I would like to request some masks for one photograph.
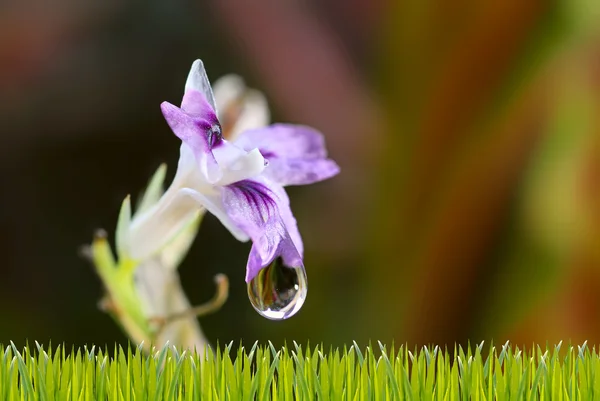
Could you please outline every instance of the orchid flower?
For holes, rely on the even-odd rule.
[[[279,291],[273,280],[287,280],[289,271],[296,270],[299,275],[294,289],[304,281],[303,244],[284,186],[309,184],[332,177],[339,172],[338,165],[327,157],[322,135],[314,129],[299,125],[279,124],[243,131],[233,143],[224,139],[222,127],[217,116],[216,102],[202,62],[196,59],[187,78],[181,108],[164,101],[161,107],[164,117],[173,131],[181,140],[180,157],[174,181],[161,198],[154,206],[133,221],[127,223],[129,236],[120,240],[119,248],[124,250],[133,260],[146,258],[165,245],[184,228],[191,215],[204,208],[216,217],[240,241],[252,240],[252,246],[246,267],[246,280],[254,307],[265,316],[273,318],[285,318],[294,314],[302,305],[303,297],[288,308],[286,301],[291,294],[280,294],[282,299],[265,300],[267,292]],[[252,281],[264,270],[258,281]],[[292,269],[287,272],[280,267]]]
[[[112,316],[134,342],[143,345],[147,352],[152,344],[159,347],[168,343],[190,349],[203,350],[208,344],[196,317],[215,311],[224,303],[227,297],[227,278],[223,275],[216,275],[217,293],[213,300],[198,307],[192,307],[182,288],[177,269],[195,238],[205,210],[201,209],[189,214],[189,220],[182,223],[183,229],[159,249],[148,252],[151,256],[133,261],[128,256],[132,249],[125,249],[124,239],[136,234],[129,232],[131,225],[158,203],[164,193],[163,184],[166,173],[166,165],[162,164],[157,170],[140,200],[133,215],[129,197],[123,202],[117,232],[118,244],[117,261],[113,256],[103,231],[99,231],[91,246],[85,248],[87,257],[91,259],[104,285],[106,293],[100,304],[101,308]],[[233,139],[246,129],[259,128],[269,123],[269,109],[264,95],[260,92],[246,87],[241,77],[231,74],[220,78],[215,83],[215,101],[221,111],[220,117],[225,136]]]
[[[187,312],[213,310],[221,305],[227,297],[227,282],[220,278],[217,296],[206,308],[191,308],[180,285],[177,267],[189,249],[205,211],[212,212],[239,241],[253,241],[246,269],[249,297],[254,308],[264,316],[273,319],[287,318],[295,314],[303,304],[306,294],[306,279],[303,261],[303,244],[283,186],[307,184],[328,178],[338,173],[339,167],[327,157],[322,134],[306,126],[278,124],[265,127],[270,118],[265,98],[259,91],[247,90],[240,77],[228,76],[216,82],[214,95],[201,61],[193,62],[186,84],[181,108],[165,102],[161,108],[169,126],[181,140],[180,157],[174,180],[166,191],[161,190],[165,174],[164,165],[157,171],[134,214],[128,196],[123,203],[117,225],[116,240],[118,261],[114,259],[105,235],[97,235],[92,245],[90,255],[107,291],[103,304],[134,341],[161,345],[168,341],[190,348],[202,348],[207,344],[195,316]],[[156,326],[153,317],[164,317],[170,324]]]

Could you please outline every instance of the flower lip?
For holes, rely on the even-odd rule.
[[[237,195],[243,196],[248,204],[256,213],[260,215],[261,218],[265,223],[274,212],[277,206],[270,189],[260,182],[249,180],[243,180],[229,185],[228,187]]]
[[[277,184],[263,177],[256,178],[235,182],[223,188],[223,204],[227,214],[236,225],[252,239],[253,244],[248,261],[246,275],[247,282],[254,278],[258,272],[268,265],[276,258],[281,257],[285,265],[289,267],[297,267],[302,266],[302,241],[298,232],[296,222],[289,207],[289,200],[283,188]]]

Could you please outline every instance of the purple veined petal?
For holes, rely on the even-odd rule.
[[[213,183],[218,181],[222,176],[221,171],[213,154],[212,150],[223,142],[218,126],[212,121],[190,115],[179,108],[167,102],[163,102],[161,105],[162,112],[168,124],[174,133],[193,151],[202,172],[208,182]]]
[[[186,98],[189,92],[193,91],[202,94],[205,100],[215,114],[217,112],[215,99],[203,62],[197,58],[193,63],[187,78],[185,86],[185,92],[184,99],[182,103],[182,109],[190,113],[196,114],[196,109],[202,107],[191,98]]]
[[[270,158],[269,164],[265,170],[264,175],[275,182],[283,186],[296,185],[306,185],[325,180],[338,174],[340,170],[337,164],[333,161],[329,159],[294,159]]]
[[[247,265],[246,282],[250,282],[258,273],[261,269],[269,265],[276,258],[281,257],[285,265],[289,267],[302,267],[302,257],[295,244],[295,240],[301,245],[301,240],[289,206],[289,201],[283,188],[263,177],[252,180],[240,181],[223,188],[223,204],[227,213],[233,222],[251,238],[253,242]],[[293,240],[290,231],[298,238]]]
[[[306,126],[287,124],[274,124],[267,127],[250,130],[243,132],[235,142],[237,145],[247,150],[258,148],[266,159],[277,158],[290,158],[313,159],[325,158],[327,154],[323,135],[315,129]]]

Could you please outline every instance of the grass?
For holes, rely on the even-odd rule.
[[[204,355],[167,347],[146,355],[141,348],[114,349],[112,358],[106,350],[87,349],[67,351],[62,347],[46,351],[40,346],[19,350],[12,344],[0,347],[0,400],[14,401],[33,400],[47,401],[86,400],[384,400],[585,400],[600,399],[600,358],[596,351],[584,345],[523,350],[506,345],[484,351],[483,344],[465,349],[458,347],[449,352],[433,347],[411,351],[406,347],[387,349],[382,345],[361,350],[356,345],[340,350],[294,346],[277,349],[271,345],[232,349],[232,344],[215,351],[208,350]]]

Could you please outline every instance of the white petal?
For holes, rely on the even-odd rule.
[[[229,74],[219,78],[214,82],[213,87],[215,101],[220,114],[218,115],[219,119],[225,117],[221,114],[238,100],[244,94],[246,87],[243,80],[240,76],[233,74]]]
[[[208,102],[215,111],[217,111],[214,95],[202,61],[198,59],[193,62],[193,63],[186,82],[185,89],[186,93],[189,90],[195,90],[203,94]]]
[[[221,146],[213,150],[213,152],[222,172],[222,176],[218,183],[219,186],[226,186],[232,183],[255,177],[261,174],[265,168],[265,159],[257,148],[247,152],[227,142],[227,146]]]
[[[237,122],[234,126],[230,135],[230,139],[234,140],[243,132],[247,130],[259,128],[266,126],[270,121],[270,114],[266,97],[260,92],[256,90],[251,90],[247,92],[243,102],[242,110]]]
[[[242,78],[236,75],[231,74],[220,78],[214,84],[214,93],[216,102],[219,112],[218,116],[222,125],[226,139],[233,141],[244,131],[250,129],[259,128],[267,125],[270,120],[270,114],[267,101],[264,95],[259,91],[247,88]]]

